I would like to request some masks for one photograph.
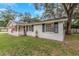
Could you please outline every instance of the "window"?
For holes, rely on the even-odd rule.
[[[53,24],[46,24],[46,32],[53,32],[53,26],[54,28]]]
[[[46,32],[44,31],[49,32],[53,32],[58,33],[58,23],[56,22],[57,23],[46,24],[42,24],[42,32]]]
[[[30,25],[29,27],[29,31],[34,31],[34,25]]]
[[[54,25],[54,32],[57,33],[58,33],[58,22],[55,22]]]

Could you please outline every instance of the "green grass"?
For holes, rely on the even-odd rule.
[[[28,56],[32,55],[41,56],[46,55],[44,56],[48,55],[52,56],[50,55],[79,55],[79,34],[75,34],[68,36],[67,35],[65,41],[61,42],[52,40],[48,40],[44,39],[36,38],[24,36],[17,37],[8,35],[9,34],[2,34],[1,32],[0,37],[0,55],[4,55],[19,56],[26,56],[30,55]]]

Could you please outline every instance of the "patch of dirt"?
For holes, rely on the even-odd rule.
[[[76,40],[72,41],[65,41],[61,43],[61,47],[64,48],[71,48],[76,49],[74,48],[79,49],[79,41],[74,41]]]

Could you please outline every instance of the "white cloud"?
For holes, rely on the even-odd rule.
[[[5,3],[5,5],[10,6],[15,6],[17,4],[15,3]]]
[[[16,3],[1,3],[0,5],[2,5],[6,7],[11,7],[16,6]]]
[[[41,16],[44,11],[45,10],[41,10],[39,11],[35,11],[35,13],[33,14],[40,15]]]
[[[5,8],[1,8],[0,11],[5,11],[6,9]]]
[[[7,8],[11,8],[12,10],[15,6],[17,9],[18,5],[17,7],[16,3],[4,3],[4,6]]]
[[[12,9],[12,6],[16,6],[16,3],[2,3],[2,5],[6,6],[10,6]],[[0,11],[5,11],[7,9],[5,8],[1,8]]]

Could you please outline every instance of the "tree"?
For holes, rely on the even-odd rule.
[[[24,13],[19,13],[20,21],[25,22],[31,22],[31,14],[26,12]],[[24,29],[24,35],[26,35],[26,33],[25,26],[23,27]]]
[[[37,17],[32,18],[32,21],[37,22],[39,22],[40,21],[39,16],[35,16]]]
[[[43,4],[45,3],[41,4],[36,4],[38,3],[34,4],[35,8],[38,10],[39,10],[43,9],[44,11],[43,15],[42,13],[42,18],[59,18],[65,16],[63,14],[64,10],[62,4],[54,3],[47,3]]]
[[[79,5],[77,5],[77,8],[73,15],[72,26],[72,28],[79,28]]]
[[[67,19],[66,30],[66,34],[71,34],[71,22],[74,11],[77,5],[77,3],[62,3],[62,5],[67,16],[68,20]],[[49,11],[48,10],[52,13],[52,12],[54,9],[53,5],[54,6],[56,5],[52,4],[47,3],[45,4],[34,4],[37,6],[35,6],[37,10],[37,7],[39,7],[43,6],[45,11]],[[52,8],[50,8],[51,5]],[[62,8],[61,7],[61,9],[62,9]],[[53,14],[54,14],[54,13],[53,12]]]
[[[4,21],[1,20],[0,23],[0,27],[5,27]]]
[[[51,4],[47,3],[44,4],[44,3],[41,3],[41,4],[36,3],[34,5],[37,10],[42,10],[43,9],[44,10],[44,13],[42,15],[41,19],[52,18],[52,17],[55,18],[55,15],[53,10],[54,10],[55,7],[54,4],[51,3]],[[50,15],[53,15],[53,16]],[[54,16],[54,17],[53,16]]]
[[[70,27],[75,28],[79,28],[79,19],[74,19],[72,22],[72,26]]]
[[[66,32],[67,34],[71,34],[71,27],[72,17],[75,9],[77,5],[77,3],[64,3],[62,4],[66,13],[68,18],[66,28]]]
[[[4,21],[4,25],[8,25],[6,24],[11,20],[15,20],[16,16],[16,12],[13,10],[8,8],[4,11],[0,11],[0,18]]]
[[[31,21],[31,14],[26,12],[24,13],[20,13],[19,16],[21,19],[20,21],[27,22]]]

